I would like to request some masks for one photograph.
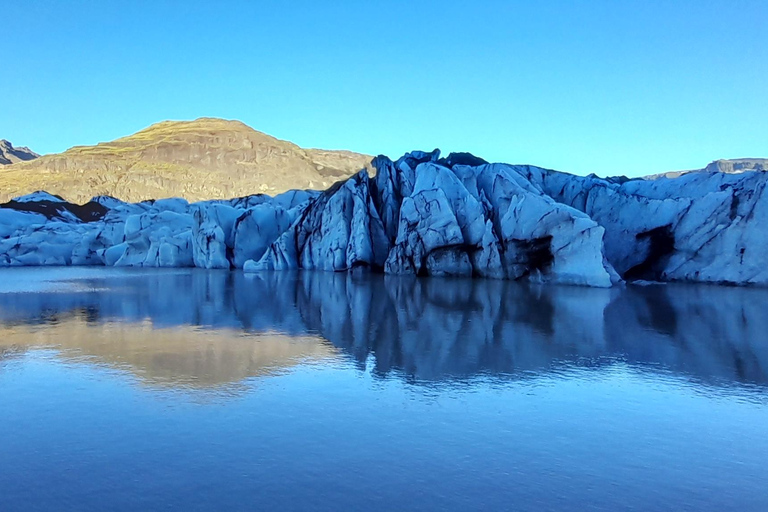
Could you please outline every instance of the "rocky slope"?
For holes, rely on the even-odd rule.
[[[720,172],[732,174],[754,171],[759,172],[764,171],[768,171],[768,159],[762,158],[744,158],[740,159],[720,159],[712,162],[702,169],[683,171],[676,171],[651,175],[646,179],[656,179],[662,177],[672,178],[693,172]]]
[[[14,147],[8,140],[0,139],[0,166],[10,165],[15,163],[27,161],[35,159],[40,156],[26,147]]]
[[[80,207],[41,192],[0,205],[0,266],[43,265],[85,265],[222,268],[242,268],[249,272],[300,269],[339,271],[366,269],[399,275],[466,276],[609,287],[626,279],[768,285],[768,195],[768,172],[730,173],[704,171],[671,178],[626,180],[576,176],[531,166],[489,164],[468,154],[452,154],[444,158],[437,152],[410,152],[394,162],[382,155],[374,160],[375,178],[364,170],[324,191],[291,191],[274,197],[260,195],[225,201],[191,203],[179,198],[132,204],[101,196]]]
[[[193,201],[243,196],[257,192],[275,194],[291,189],[313,188],[324,189],[336,181],[350,176],[363,168],[370,168],[371,157],[346,151],[332,151],[306,149],[254,130],[241,122],[210,118],[201,118],[194,121],[166,121],[151,126],[130,136],[94,146],[74,147],[60,154],[47,155],[28,162],[15,163],[2,169],[0,173],[0,202],[42,189],[76,203],[82,203],[97,195],[109,195],[131,203],[162,197],[181,197]]]

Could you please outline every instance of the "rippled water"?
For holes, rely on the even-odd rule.
[[[0,271],[0,510],[560,510],[767,511],[768,500],[768,290],[695,286],[637,286],[608,290],[562,287],[539,287],[493,281],[409,279],[320,273],[245,275],[237,273],[178,270],[142,272],[101,269],[10,269]]]

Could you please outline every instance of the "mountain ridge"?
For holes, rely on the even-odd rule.
[[[32,160],[41,156],[32,151],[28,147],[22,146],[18,147],[14,147],[12,143],[5,139],[0,139],[0,166],[10,165],[15,163]]]
[[[40,156],[26,147],[14,147],[8,140],[0,139],[0,203],[41,190],[60,196],[73,203],[85,203],[95,196],[108,195],[130,202],[169,197],[181,197],[191,201],[242,197],[258,193],[274,195],[292,189],[325,189],[337,181],[346,179],[364,167],[372,173],[371,156],[345,150],[329,150],[306,148],[253,129],[241,121],[209,117],[201,117],[194,120],[164,120],[129,135],[93,145],[78,145],[59,153]],[[701,169],[664,172],[645,176],[638,179],[674,178],[693,172],[713,172],[736,173],[768,170],[768,158],[717,159]]]
[[[291,189],[326,188],[334,182],[348,177],[363,168],[370,168],[370,156],[344,150],[329,150],[305,148],[255,130],[240,121],[204,117],[189,121],[162,121],[128,136],[90,146],[75,146],[63,152],[5,166],[0,172],[0,202],[39,190],[45,190],[73,202],[82,203],[97,195],[108,195],[131,202],[175,196],[195,201],[243,196],[259,193],[276,194]]]
[[[671,178],[675,178],[693,172],[722,172],[728,174],[735,174],[745,172],[763,172],[768,171],[768,158],[736,158],[734,159],[718,159],[711,162],[704,168],[678,171],[671,171],[649,175],[644,177],[646,179],[657,179],[662,177]]]

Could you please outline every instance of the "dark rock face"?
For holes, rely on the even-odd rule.
[[[675,249],[675,243],[674,234],[670,225],[662,226],[637,234],[635,239],[642,240],[647,240],[647,250],[645,259],[637,265],[631,268],[624,274],[624,278],[630,280],[660,280],[664,268],[665,268],[669,258]]]
[[[41,156],[26,147],[14,147],[8,140],[0,139],[0,165],[8,165],[19,162],[32,160]]]
[[[0,204],[0,208],[12,209],[17,211],[24,212],[38,213],[43,215],[48,219],[62,219],[71,216],[82,222],[95,222],[101,220],[107,212],[109,210],[98,202],[92,201],[83,205],[77,205],[64,201],[58,202],[45,200],[29,202],[20,202],[13,200],[6,203]]]

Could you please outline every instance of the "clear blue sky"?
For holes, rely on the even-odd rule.
[[[0,74],[0,137],[43,153],[114,139],[162,120],[212,116],[239,119],[261,131],[307,146],[398,156],[407,150],[440,148],[444,151],[470,151],[489,160],[533,164],[579,173],[638,175],[669,170],[702,167],[715,158],[768,157],[768,0],[570,1],[270,1],[20,1],[0,0],[0,47],[4,52]]]

